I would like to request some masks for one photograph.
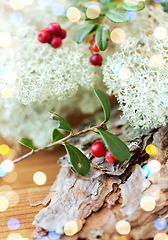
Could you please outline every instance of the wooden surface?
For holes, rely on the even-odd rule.
[[[19,202],[14,206],[10,206],[4,211],[0,211],[0,240],[6,240],[10,233],[18,233],[24,238],[29,238],[25,240],[29,240],[34,228],[32,224],[34,217],[39,211],[44,206],[32,207],[29,204],[28,198],[31,198],[35,200],[43,200],[46,196],[50,190],[51,186],[55,180],[57,174],[58,174],[60,166],[57,163],[58,158],[64,154],[65,152],[63,147],[59,147],[52,151],[46,151],[38,153],[16,164],[14,170],[17,174],[17,179],[13,182],[9,183],[5,181],[5,178],[0,177],[0,187],[7,185],[11,187],[13,191],[17,192],[19,196]],[[38,171],[41,171],[46,174],[47,180],[45,184],[40,186],[35,184],[33,180],[33,174]],[[12,218],[17,218],[20,222],[20,226],[18,230],[10,230],[7,225],[8,220]],[[22,149],[22,153],[26,153],[27,150],[24,146]],[[0,144],[7,143],[1,137]],[[3,160],[1,155],[0,163]],[[0,191],[0,195],[5,193]],[[14,238],[9,240],[15,240]]]

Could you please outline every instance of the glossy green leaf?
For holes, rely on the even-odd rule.
[[[130,153],[129,149],[125,143],[116,136],[109,132],[105,131],[101,129],[98,129],[98,131],[102,137],[107,149],[108,149],[117,160],[121,162],[125,161],[130,159]]]
[[[134,6],[128,6],[127,4],[123,3],[121,4],[121,8],[125,9],[126,10],[136,11],[140,11],[144,9],[145,7],[145,2],[144,1],[141,1],[137,2],[138,3]]]
[[[60,124],[59,127],[60,129],[64,129],[64,130],[72,132],[70,131],[72,131],[72,127],[70,123],[63,118],[57,114],[55,112],[56,117],[51,118],[60,122],[58,123]]]
[[[102,51],[106,50],[107,47],[109,42],[110,35],[110,31],[108,25],[104,24],[104,25],[97,26],[99,27],[96,29],[95,37],[95,41],[98,48]]]
[[[33,150],[34,150],[33,144],[32,143],[29,139],[25,138],[21,138],[18,142],[27,147]]]
[[[77,43],[81,43],[86,37],[88,34],[92,32],[96,29],[97,23],[92,23],[94,24],[90,24],[76,32],[75,37],[75,39]]]
[[[55,142],[65,137],[58,129],[54,129],[52,133],[52,142]]]
[[[77,7],[79,10],[79,7],[83,7],[87,9],[88,7],[94,4],[95,5],[99,6],[100,10],[100,15],[106,13],[109,9],[108,4],[104,4],[103,2],[103,4],[100,2],[94,2],[93,4],[93,1],[88,1],[84,2],[86,1],[82,1],[78,3]]]
[[[105,15],[107,18],[113,22],[117,23],[121,23],[129,21],[128,20],[127,18],[126,20],[125,11],[117,8],[112,8],[114,9],[110,9]]]
[[[77,148],[75,146],[68,144],[64,144],[65,147],[70,159],[70,161],[75,171],[81,175],[83,175],[83,176],[87,174],[90,170],[90,163],[86,156]]]
[[[105,121],[108,121],[110,117],[111,112],[111,108],[109,100],[107,96],[102,90],[96,89],[94,91],[102,106],[104,111]]]

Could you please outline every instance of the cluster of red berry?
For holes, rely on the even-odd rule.
[[[66,32],[65,30],[61,28],[60,24],[55,22],[53,22],[49,24],[48,27],[43,30],[42,30],[38,32],[38,36],[37,39],[42,43],[50,43],[53,48],[57,48],[61,46],[62,44],[62,38],[63,40],[66,36]]]
[[[101,55],[99,54],[93,54],[90,59],[90,61],[93,65],[97,66],[101,66],[102,65],[102,61],[103,59]],[[99,52],[100,51],[97,46],[95,41],[93,41],[92,40],[91,45],[89,49],[93,52]]]
[[[110,151],[107,150],[104,143],[100,142],[96,142],[92,144],[91,148],[91,152],[93,156],[99,158],[99,157],[103,157],[105,154],[105,158],[107,162],[112,163],[116,163],[118,160],[112,155]]]

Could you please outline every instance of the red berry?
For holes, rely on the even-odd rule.
[[[118,160],[112,155],[110,151],[107,151],[105,155],[105,158],[107,162],[112,163],[116,163]]]
[[[62,39],[58,36],[56,36],[52,38],[50,44],[51,42],[51,46],[54,48],[59,48],[62,44]]]
[[[40,42],[42,43],[46,43],[50,42],[51,38],[51,37],[50,33],[45,30],[42,30],[38,32],[38,37],[37,37]]]
[[[48,29],[51,34],[55,35],[59,34],[59,33],[61,30],[60,24],[55,22],[53,22],[48,25]]]
[[[99,54],[95,54],[91,56],[90,61],[93,65],[97,66],[101,66],[102,64],[102,60],[103,60],[101,55]]]
[[[51,34],[48,28],[46,28],[42,30],[47,31],[51,36]]]
[[[95,40],[94,42],[93,40],[92,45],[90,48],[91,51],[98,52],[100,51],[97,46]]]
[[[63,29],[61,29],[58,35],[60,37],[62,38],[60,39],[64,39],[66,36],[66,31]]]
[[[100,142],[96,142],[92,144],[91,148],[91,152],[94,157],[99,157],[97,158],[102,157],[104,156],[106,152],[106,148],[104,143]]]

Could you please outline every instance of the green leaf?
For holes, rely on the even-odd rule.
[[[130,159],[130,153],[129,149],[125,143],[116,136],[111,133],[108,132],[101,129],[98,129],[98,131],[102,137],[105,144],[107,148],[118,161],[122,162]]]
[[[77,43],[81,43],[86,37],[88,34],[92,32],[96,29],[97,23],[92,23],[94,24],[90,24],[76,32],[75,37],[75,39]]]
[[[32,143],[29,139],[25,138],[21,138],[18,142],[27,147],[33,150],[34,150],[33,144]]]
[[[81,7],[84,7],[86,10],[89,6],[94,5],[99,6],[100,10],[100,15],[104,14],[109,10],[109,6],[108,5],[103,3],[104,4],[97,2],[92,3],[94,2],[92,1],[87,1],[85,2],[84,0],[83,2],[79,2],[77,6],[78,10],[80,6]]]
[[[111,108],[109,100],[107,96],[102,90],[96,89],[94,91],[101,104],[103,108],[105,117],[105,121],[108,121],[110,117],[111,112]]]
[[[144,1],[141,1],[137,2],[138,3],[134,6],[128,6],[127,4],[123,3],[121,4],[121,8],[125,9],[124,10],[139,11],[143,10],[145,7],[145,2]]]
[[[52,142],[55,142],[65,137],[58,129],[54,129],[52,133]]]
[[[68,144],[64,144],[65,147],[70,159],[70,161],[75,171],[81,175],[83,175],[83,176],[87,174],[90,170],[90,163],[86,156],[77,148],[72,145]]]
[[[104,25],[97,26],[99,27],[96,29],[95,37],[95,41],[98,48],[102,51],[103,51],[107,48],[109,41],[110,35],[110,31],[108,25],[104,24]]]
[[[126,20],[125,11],[117,8],[112,8],[114,9],[110,9],[105,15],[107,18],[113,22],[117,23],[121,23],[129,21],[127,18]]]
[[[59,121],[60,125],[59,126],[60,129],[64,129],[64,130],[72,132],[70,131],[72,131],[72,127],[70,123],[63,118],[57,114],[55,112],[56,117],[51,118],[58,121]]]

